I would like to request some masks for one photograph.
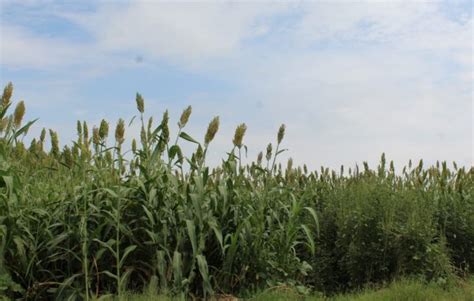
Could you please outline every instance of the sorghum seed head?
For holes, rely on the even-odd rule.
[[[196,159],[197,161],[201,161],[202,157],[203,159],[204,153],[202,147],[199,145],[197,150],[195,154]]]
[[[13,86],[11,82],[9,82],[5,87],[2,96],[2,101],[1,103],[2,107],[7,107],[5,106],[9,105],[10,101],[13,91]]]
[[[242,145],[243,138],[247,129],[247,127],[245,123],[242,123],[236,128],[233,140],[234,147],[235,146],[241,149]]]
[[[99,131],[99,135],[100,139],[105,140],[107,138],[109,131],[109,125],[107,121],[103,119],[100,124]]]
[[[94,145],[99,145],[100,143],[100,130],[96,127],[94,125],[92,132],[92,140]]]
[[[40,141],[43,143],[45,141],[46,135],[46,130],[47,129],[43,128],[40,135]]]
[[[35,152],[37,149],[37,143],[36,138],[33,138],[30,144],[29,151]]]
[[[363,164],[365,172],[368,172],[370,169],[367,161],[364,161]]]
[[[180,128],[184,128],[187,123],[192,112],[192,108],[193,107],[189,106],[184,110],[183,111],[181,115],[179,123],[178,121],[178,125]]]
[[[277,137],[278,144],[280,144],[282,141],[284,137],[285,133],[285,128],[286,128],[285,124],[282,124],[279,129]]]
[[[76,125],[77,131],[77,135],[78,133],[79,138],[82,138],[82,125],[80,121],[78,120]]]
[[[169,114],[167,110],[166,110],[163,115],[163,118],[161,123],[162,129],[162,140],[164,143],[168,143],[170,135],[168,123],[169,123]]]
[[[291,158],[289,158],[287,164],[287,170],[290,171],[292,170],[293,166],[293,159]]]
[[[15,127],[19,128],[21,125],[25,112],[25,106],[24,101],[20,101],[17,105],[14,112],[14,123]]]
[[[147,130],[150,135],[151,135],[151,131],[153,124],[153,117],[151,116],[148,121]]]
[[[257,163],[259,166],[262,162],[263,156],[263,152],[259,152],[257,159]]]
[[[124,142],[125,128],[125,123],[123,119],[121,118],[120,118],[117,124],[115,132],[115,138],[118,144],[122,144]]]
[[[83,123],[83,135],[84,141],[87,145],[89,137],[88,126],[85,120]]]
[[[6,117],[0,120],[0,133],[4,131],[7,128],[9,121],[10,120]]]
[[[43,143],[41,143],[37,142],[36,145],[36,150],[38,153],[42,153],[43,151]]]
[[[108,164],[112,163],[113,159],[112,155],[110,151],[107,151],[105,154],[105,158],[106,162],[110,163]]]
[[[266,158],[268,162],[271,159],[272,155],[272,145],[273,144],[269,143],[266,149]]]
[[[17,156],[19,157],[23,157],[26,151],[25,147],[23,143],[24,142],[19,141],[15,146],[15,147],[14,151]]]
[[[205,145],[208,145],[214,138],[219,128],[219,117],[217,116],[213,118],[209,124],[205,137]]]
[[[79,156],[79,148],[77,144],[74,144],[72,148],[72,152],[73,158],[78,158]]]
[[[140,95],[142,94],[136,93],[136,102],[138,111],[143,114],[145,109],[145,106],[143,97]]]
[[[132,142],[132,150],[135,154],[137,150],[137,143],[135,139],[133,139]]]
[[[51,139],[51,153],[56,156],[59,155],[59,142],[57,133],[50,129],[49,131]]]
[[[73,158],[72,153],[69,147],[67,146],[65,146],[62,153],[64,160],[65,164],[69,167],[71,167],[73,164]]]

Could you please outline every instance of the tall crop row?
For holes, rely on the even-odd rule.
[[[291,159],[284,168],[278,160],[286,128],[280,127],[275,141],[250,164],[243,164],[245,124],[237,126],[232,148],[220,166],[211,168],[206,165],[206,157],[219,128],[219,117],[212,119],[202,141],[187,134],[185,129],[192,112],[191,106],[184,110],[178,122],[178,134],[170,133],[168,112],[164,113],[158,124],[146,116],[144,98],[137,93],[138,121],[141,125],[140,139],[131,141],[129,150],[125,143],[128,123],[121,119],[113,127],[105,120],[90,129],[86,122],[77,122],[77,141],[61,148],[57,132],[45,130],[26,147],[22,140],[34,122],[23,123],[25,107],[21,101],[10,115],[12,88],[9,84],[3,92],[0,115],[0,298],[52,299],[87,300],[108,294],[122,295],[126,291],[149,291],[165,294],[206,297],[223,293],[246,295],[268,286],[283,285],[334,293],[409,275],[421,276],[429,280],[445,282],[474,271],[474,169],[448,167],[445,162],[427,168],[421,163],[396,172],[383,156],[375,171],[366,166],[337,171],[325,170],[311,172],[305,167],[294,167]],[[184,143],[194,144],[194,152],[186,157],[181,148]]]

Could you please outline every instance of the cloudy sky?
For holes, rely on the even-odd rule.
[[[187,132],[201,140],[209,121],[215,115],[221,116],[221,128],[211,149],[214,162],[231,148],[233,129],[243,121],[249,126],[245,141],[249,148],[249,160],[274,139],[280,123],[288,125],[285,146],[297,164],[307,163],[310,167],[349,165],[364,161],[375,163],[383,151],[400,166],[411,159],[456,161],[464,165],[473,166],[473,9],[471,1],[421,2],[380,1],[360,2],[337,1],[325,2],[248,2],[68,1],[20,1],[0,0],[0,82],[3,87],[9,80],[15,84],[14,100],[26,100],[28,118],[41,118],[32,134],[38,133],[42,126],[59,130],[61,142],[65,143],[75,138],[75,120],[86,120],[92,124],[106,118],[114,122],[120,117],[130,118],[136,113],[134,96],[137,91],[146,99],[147,113],[159,119],[164,109],[169,109],[173,122],[187,105],[193,105],[193,114]],[[136,134],[137,128],[128,129],[128,137]]]

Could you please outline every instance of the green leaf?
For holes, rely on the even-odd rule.
[[[119,281],[120,283],[120,287],[125,288],[127,287],[128,281],[129,278],[131,273],[133,272],[133,268],[130,268],[126,270],[125,273],[122,274]]]
[[[169,150],[168,155],[170,160],[172,160],[176,155],[177,154],[181,153],[181,150],[179,146],[177,145],[173,145]]]
[[[128,125],[130,127],[135,119],[136,117],[136,115],[134,115],[131,119]]]
[[[98,243],[102,246],[107,249],[115,256],[116,256],[116,252],[115,251],[111,246],[115,244],[115,240],[113,239],[111,239],[106,242],[104,242],[98,239],[94,239],[92,240]]]
[[[110,277],[111,278],[115,279],[116,281],[120,281],[119,280],[118,276],[114,274],[107,270],[103,271],[102,272],[102,273]]]
[[[172,265],[173,271],[173,275],[175,286],[176,286],[178,287],[182,285],[182,280],[183,282],[182,275],[182,256],[180,252],[176,251],[175,251],[173,255]]]
[[[212,286],[211,286],[209,278],[208,265],[206,259],[203,255],[197,255],[196,257],[198,264],[199,271],[202,277],[203,281],[203,289],[205,293],[209,294],[213,294]]]
[[[186,220],[186,223],[188,235],[190,239],[194,255],[195,253],[196,255],[197,247],[197,241],[196,236],[195,225],[193,221],[191,220]]]
[[[215,235],[221,247],[221,250],[224,255],[224,251],[223,238],[221,230],[219,229],[215,223],[216,222],[209,222],[209,225],[214,232]]]
[[[309,207],[304,207],[304,209],[308,211],[312,217],[316,227],[317,234],[319,237],[319,220],[316,212],[313,208]]]
[[[307,241],[310,248],[311,253],[314,257],[315,253],[315,243],[312,235],[311,232],[307,226],[303,224],[301,227],[306,236]]]
[[[112,196],[112,197],[117,198],[119,197],[117,193],[112,190],[108,188],[102,188],[102,190],[106,192]]]
[[[179,136],[181,138],[185,140],[196,144],[201,144],[193,138],[191,136],[184,132],[181,132]]]
[[[14,139],[15,139],[21,135],[26,133],[29,129],[38,119],[34,119],[36,120],[30,121],[27,123],[21,128],[17,131],[15,132]]]
[[[122,268],[125,261],[128,255],[136,249],[138,247],[135,245],[131,245],[126,248],[119,263],[119,267]]]

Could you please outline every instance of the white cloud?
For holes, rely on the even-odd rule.
[[[12,67],[21,67],[38,68],[55,67],[64,64],[70,65],[72,62],[77,61],[77,57],[79,52],[75,50],[73,46],[59,40],[44,38],[39,38],[30,33],[22,28],[12,26],[5,24],[1,24],[0,35],[1,51],[0,55],[2,65],[6,65]]]
[[[350,164],[364,160],[375,161],[384,150],[401,164],[412,158],[457,160],[466,165],[473,164],[472,71],[472,17],[454,21],[443,13],[438,3],[430,2],[293,3],[276,5],[249,3],[171,3],[138,1],[120,5],[103,2],[95,12],[74,13],[62,11],[56,13],[76,23],[93,36],[94,42],[74,45],[58,39],[41,38],[20,28],[2,25],[2,40],[12,43],[2,43],[2,64],[40,68],[81,66],[84,76],[129,66],[121,55],[143,55],[151,65],[161,61],[177,65],[185,69],[224,77],[244,89],[227,97],[227,102],[199,101],[200,108],[195,108],[198,121],[190,131],[201,134],[212,115],[224,112],[222,131],[216,138],[214,152],[222,154],[228,149],[234,125],[244,120],[250,126],[246,140],[251,147],[251,159],[271,141],[281,121],[288,124],[287,146],[298,163],[306,162],[315,167],[321,164],[337,167],[341,163]]]
[[[222,2],[212,3],[203,3],[155,2],[137,1],[124,5],[112,5],[106,4],[100,7],[96,13],[87,15],[81,14],[62,14],[71,20],[80,24],[89,30],[97,40],[97,46],[105,51],[116,52],[123,52],[130,51],[144,54],[154,59],[165,59],[192,64],[204,61],[238,55],[245,39],[250,39],[266,33],[267,27],[262,22],[262,18],[271,16],[285,7],[285,5],[267,4]]]

